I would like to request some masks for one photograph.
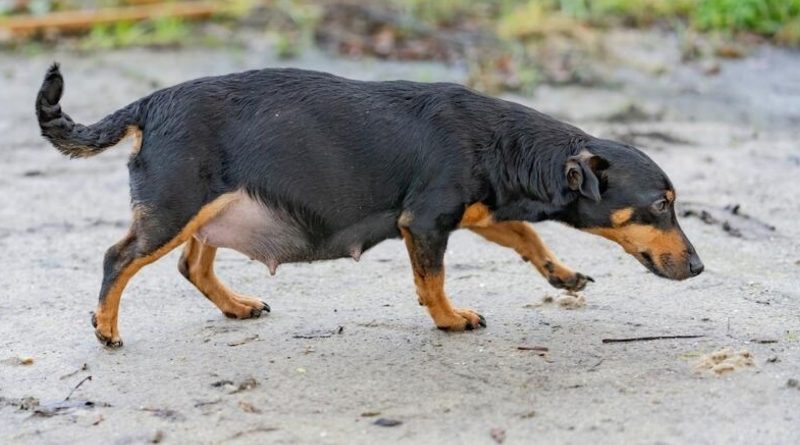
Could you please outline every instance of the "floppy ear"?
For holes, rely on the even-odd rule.
[[[565,169],[565,173],[568,186],[571,190],[578,191],[584,196],[596,202],[601,201],[600,187],[600,183],[597,175],[599,171],[608,167],[608,162],[604,159],[598,156],[587,153],[583,153],[568,158]]]

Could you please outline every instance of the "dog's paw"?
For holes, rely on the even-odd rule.
[[[101,344],[106,347],[113,349],[117,349],[122,347],[123,343],[120,337],[114,335],[110,332],[105,332],[100,328],[98,328],[98,325],[96,313],[92,312],[91,317],[91,324],[95,329],[95,333],[96,337]]]
[[[482,315],[471,309],[463,309],[455,308],[452,313],[438,318],[434,320],[438,329],[449,331],[458,331],[471,330],[487,326],[486,321]]]
[[[262,314],[271,312],[270,306],[265,302],[256,298],[246,297],[238,297],[230,299],[232,304],[227,305],[223,310],[223,313],[229,318],[242,319],[260,318]]]
[[[107,336],[99,331],[100,330],[95,330],[95,334],[99,342],[104,346],[111,349],[118,349],[122,347],[123,343],[120,337]]]
[[[265,301],[258,300],[257,305],[251,308],[251,313],[250,311],[251,318],[257,318],[261,317],[262,313],[268,313],[272,311],[270,307]]]
[[[571,272],[571,273],[563,277],[556,274],[552,274],[548,277],[548,281],[553,287],[570,291],[579,291],[584,289],[589,282],[594,282],[595,280],[590,276],[577,272]]]

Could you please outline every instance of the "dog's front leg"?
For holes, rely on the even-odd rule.
[[[439,329],[454,331],[470,330],[487,326],[484,317],[471,309],[454,308],[444,290],[444,270],[443,259],[449,233],[444,233],[437,230],[416,230],[411,227],[400,227],[401,232],[407,247],[412,266],[416,288],[420,304],[425,306]]]
[[[582,290],[590,281],[594,281],[591,277],[574,271],[559,261],[529,224],[519,221],[510,221],[486,224],[479,227],[468,227],[488,240],[503,246],[514,249],[525,261],[530,261],[533,265],[548,281],[552,286],[573,291]]]

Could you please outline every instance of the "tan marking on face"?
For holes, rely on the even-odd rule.
[[[493,220],[490,209],[485,204],[479,203],[470,204],[466,209],[458,226],[462,228],[473,227],[486,227],[492,224]]]
[[[611,216],[611,221],[613,226],[617,227],[621,226],[627,222],[632,218],[634,212],[633,208],[628,207],[614,211]]]
[[[670,190],[667,190],[665,193],[665,197],[667,201],[671,203],[675,201],[676,196],[674,191]]]
[[[687,247],[684,243],[682,233],[676,229],[664,231],[649,225],[637,224],[629,224],[621,227],[611,228],[590,228],[585,231],[607,238],[622,246],[625,251],[630,254],[649,253],[658,268],[662,266],[661,255],[670,254],[674,259],[682,258]]]

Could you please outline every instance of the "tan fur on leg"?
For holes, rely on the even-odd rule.
[[[216,254],[217,248],[205,244],[192,237],[185,246],[180,265],[180,270],[198,290],[218,307],[227,317],[240,319],[258,317],[263,309],[269,311],[268,306],[263,302],[255,298],[243,296],[231,290],[216,276],[213,266]]]

